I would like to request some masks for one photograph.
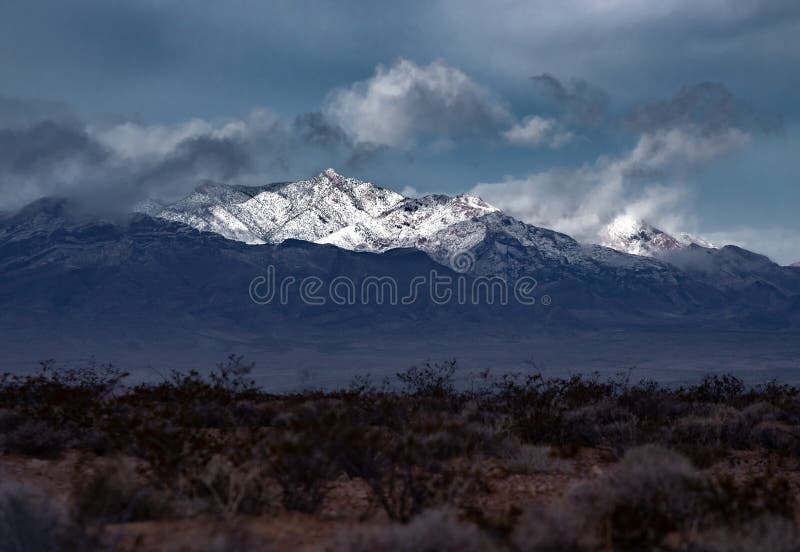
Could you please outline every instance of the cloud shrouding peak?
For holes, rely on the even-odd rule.
[[[511,119],[507,110],[482,87],[461,71],[440,61],[421,66],[407,60],[401,60],[389,68],[379,65],[373,77],[333,92],[329,97],[326,113],[358,142],[401,148],[411,147],[420,136],[443,137],[477,133],[498,127]]]
[[[686,200],[688,191],[683,183],[683,176],[747,144],[750,136],[737,129],[728,129],[718,134],[705,136],[691,128],[673,129],[643,134],[628,152],[614,158],[602,157],[593,163],[576,168],[553,169],[531,174],[522,178],[508,178],[502,182],[478,184],[470,191],[522,221],[567,233],[582,241],[595,242],[604,228],[620,215],[646,220],[669,232],[686,231],[684,225],[688,218]],[[672,178],[671,186],[658,183],[662,178]]]
[[[580,241],[597,243],[601,230],[621,215],[650,221],[657,220],[660,226],[670,230],[683,219],[682,207],[685,203],[686,190],[678,187],[653,186],[642,191],[632,188],[626,171],[627,157],[613,161],[599,160],[594,164],[572,169],[554,169],[531,174],[522,178],[509,178],[500,182],[479,184],[469,191],[518,219],[535,225],[553,229],[569,234]]]
[[[296,173],[307,174],[335,161],[349,167],[375,154],[375,149],[358,147],[336,126],[319,113],[309,113],[288,121],[265,109],[256,109],[245,117],[216,120],[193,119],[173,124],[153,124],[127,119],[87,124],[75,118],[67,120],[49,119],[51,113],[44,113],[45,120],[37,120],[40,102],[35,102],[24,119],[0,124],[0,209],[13,209],[44,196],[67,196],[75,198],[90,208],[118,211],[128,209],[143,199],[174,200],[186,194],[206,180],[242,184],[260,184]],[[14,104],[25,106],[27,100],[19,99]]]
[[[724,86],[712,82],[683,87],[669,100],[642,105],[625,120],[626,126],[638,132],[637,140],[628,151],[615,156],[601,156],[592,164],[585,164],[579,168],[553,169],[531,174],[523,178],[508,178],[502,182],[478,184],[472,192],[526,222],[563,231],[583,241],[596,241],[606,226],[621,216],[643,219],[669,232],[684,231],[689,211],[687,204],[687,178],[717,160],[750,144],[754,132],[774,130],[774,125],[764,125],[765,119],[734,97]],[[563,102],[578,102],[579,94],[571,92],[551,76],[538,77]],[[542,142],[556,124],[538,118],[535,125],[531,125],[530,141]]]

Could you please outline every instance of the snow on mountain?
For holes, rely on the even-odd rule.
[[[384,211],[379,203],[393,197],[391,192],[374,190],[328,174],[317,177],[317,185],[330,188],[327,196],[305,187],[313,201],[291,206],[296,216],[331,212],[334,196],[342,206],[337,229],[323,238],[358,249],[382,250],[403,245],[415,246],[378,255],[356,254],[343,248],[293,240],[277,245],[247,245],[212,232],[198,232],[187,224],[135,214],[128,220],[105,221],[74,210],[67,201],[50,198],[36,201],[12,216],[0,218],[0,279],[2,283],[0,329],[28,327],[37,339],[86,326],[89,336],[144,330],[139,342],[147,344],[154,334],[169,337],[177,326],[197,335],[207,331],[257,334],[265,328],[279,328],[288,323],[339,328],[355,320],[366,326],[387,319],[411,332],[419,331],[419,322],[438,315],[440,327],[461,329],[466,319],[475,321],[480,330],[530,328],[530,324],[557,322],[573,329],[576,322],[604,327],[610,324],[670,323],[683,320],[687,323],[757,327],[800,327],[800,276],[795,269],[778,266],[763,256],[732,246],[715,249],[686,246],[674,260],[627,254],[604,246],[582,244],[567,235],[517,221],[472,196],[401,199]],[[531,318],[531,310],[511,300],[507,309],[485,303],[477,311],[457,302],[442,309],[425,300],[402,309],[394,305],[358,304],[351,309],[318,308],[299,300],[265,310],[242,297],[254,277],[273,265],[279,275],[314,276],[328,282],[340,275],[357,282],[368,276],[389,275],[398,279],[400,291],[410,289],[411,281],[441,268],[434,260],[472,280],[481,276],[498,276],[510,283],[528,275],[536,280],[536,297],[550,296],[555,302]],[[277,235],[289,225],[258,227],[253,220],[270,220],[271,212],[248,212],[242,205],[263,194],[270,200],[301,192],[301,182],[245,190],[205,185],[178,206],[153,206],[161,212],[178,213],[207,228],[225,221],[209,217],[213,210],[251,214],[239,227],[262,239]],[[364,222],[349,223],[343,212]],[[441,274],[454,274],[445,267]]]
[[[430,252],[446,246],[460,250],[468,248],[481,239],[474,230],[447,228],[499,211],[473,195],[430,195],[419,198],[406,198],[396,192],[338,174],[331,168],[308,180],[255,187],[230,186],[215,184],[203,184],[186,198],[167,206],[148,204],[140,210],[156,217],[189,225],[199,230],[215,232],[227,238],[251,244],[279,243],[287,239],[296,239],[337,246],[349,250],[380,252],[395,248],[410,247]]]
[[[659,270],[663,268],[658,262],[640,257],[651,257],[660,252],[699,242],[687,234],[675,238],[637,219],[621,217],[609,226],[601,246],[580,244],[565,234],[526,224],[504,214],[478,197],[470,195],[451,196],[435,194],[417,198],[407,198],[393,191],[338,174],[331,168],[308,180],[251,187],[203,184],[186,198],[168,206],[151,204],[141,210],[156,217],[185,224],[199,230],[217,233],[227,238],[251,244],[278,243],[291,239],[334,245],[343,249],[378,253],[397,248],[415,248],[423,251],[442,264],[449,265],[456,254],[473,250],[490,238],[501,248],[512,242],[523,249],[528,248],[525,262],[534,267],[549,263],[588,268],[604,265]],[[482,272],[510,269],[515,263],[505,263],[502,252],[492,251],[490,257],[503,266],[483,266]]]
[[[686,246],[695,245],[706,248],[712,248],[716,250],[717,246],[703,238],[689,233],[681,232],[676,237],[676,238],[682,246]]]
[[[144,212],[164,219],[184,223],[199,230],[215,232],[227,238],[251,244],[279,243],[287,239],[297,239],[314,242],[346,227],[360,223],[370,225],[375,218],[404,199],[400,194],[351,178],[346,178],[329,169],[310,179],[297,182],[273,184],[261,187],[231,186],[205,183],[184,199],[160,210],[149,210]]]
[[[655,227],[640,219],[627,215],[620,215],[601,231],[600,244],[626,253],[643,256],[657,256],[663,253],[694,245],[709,248],[714,247],[711,243],[687,233],[683,233],[673,236]]]
[[[796,262],[790,265],[792,267],[796,267],[800,268],[800,261],[798,262]]]
[[[430,252],[440,246],[447,236],[441,233],[456,224],[472,220],[487,214],[499,211],[476,196],[462,195],[452,197],[444,195],[430,195],[419,198],[407,198],[368,223],[360,222],[346,227],[317,241],[348,249],[380,252],[399,247],[411,247]],[[457,232],[450,234],[451,246],[459,251],[470,247],[469,239],[464,241]],[[464,236],[475,233],[464,231]]]

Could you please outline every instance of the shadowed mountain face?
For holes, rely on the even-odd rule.
[[[141,358],[202,351],[196,344],[214,342],[214,351],[239,351],[253,344],[268,345],[273,352],[294,342],[321,348],[308,354],[319,361],[329,359],[326,347],[376,346],[388,342],[396,356],[399,348],[420,353],[431,340],[457,340],[478,348],[488,336],[524,340],[536,335],[567,336],[577,332],[633,331],[690,332],[696,335],[719,330],[794,330],[800,326],[800,271],[779,266],[762,256],[731,246],[715,249],[689,245],[654,258],[631,255],[601,246],[581,244],[563,234],[525,224],[470,199],[453,202],[446,198],[401,201],[402,205],[434,210],[417,216],[431,224],[424,237],[418,227],[408,245],[426,244],[424,248],[385,249],[381,252],[352,251],[324,243],[288,239],[276,244],[249,244],[143,213],[110,222],[80,212],[66,200],[44,199],[0,220],[0,322],[6,354],[43,356],[38,352],[67,350],[88,355],[99,346],[110,355],[137,351]],[[361,211],[385,219],[377,210],[355,201]],[[447,219],[431,203],[457,214]],[[390,215],[403,228],[403,214]]]

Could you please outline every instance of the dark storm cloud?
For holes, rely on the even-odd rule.
[[[187,138],[157,157],[143,158],[121,156],[82,125],[55,121],[43,121],[30,126],[0,129],[0,188],[4,208],[19,206],[38,197],[54,195],[75,197],[92,207],[115,210],[129,209],[134,203],[150,196],[172,196],[186,193],[204,179],[226,179],[233,178],[252,169],[250,146],[246,141],[202,135]]]
[[[347,135],[340,126],[328,120],[324,114],[320,112],[310,112],[297,116],[294,122],[294,127],[303,141],[310,145],[326,148],[336,148],[349,145],[350,141]]]
[[[725,85],[715,82],[705,82],[683,87],[669,99],[640,106],[625,120],[629,127],[640,132],[646,132],[694,125],[706,133],[715,133],[731,128],[769,132],[779,131],[783,125],[779,117],[758,112],[745,102],[735,97]]]
[[[311,112],[287,122],[266,110],[256,110],[244,118],[213,121],[195,119],[172,125],[149,124],[136,117],[106,117],[92,124],[71,120],[47,120],[24,124],[61,111],[48,109],[55,105],[15,99],[7,105],[28,107],[14,121],[15,127],[0,128],[0,209],[14,208],[43,196],[70,196],[92,209],[123,211],[148,198],[172,200],[187,194],[199,184],[209,180],[233,183],[264,183],[264,174],[298,173],[305,176],[314,168],[335,165],[346,168],[362,167],[373,160],[386,149],[367,143],[356,143],[340,128],[319,112]]]
[[[25,176],[35,176],[45,173],[49,173],[65,163],[91,164],[103,164],[108,157],[108,152],[99,144],[92,140],[84,130],[78,127],[51,121],[39,123],[33,126],[19,129],[0,129],[0,174],[4,173]]]
[[[253,169],[253,161],[247,144],[231,139],[199,136],[184,140],[164,159],[148,167],[142,167],[141,174],[135,174],[134,179],[139,181],[140,185],[151,192],[161,191],[165,186],[178,187],[182,189],[190,189],[198,184],[200,175],[210,178],[222,180],[232,179]]]
[[[351,169],[363,167],[375,159],[389,148],[383,146],[361,141],[357,143],[337,124],[333,122],[323,113],[318,111],[303,114],[296,117],[294,121],[292,130],[297,138],[301,141],[303,146],[322,149],[340,155],[343,160],[343,167]]]
[[[0,95],[0,129],[25,127],[46,121],[68,122],[77,120],[74,114],[65,103],[43,100],[14,98]]]
[[[606,116],[609,102],[608,94],[602,90],[582,80],[574,80],[566,84],[550,74],[546,73],[530,77],[543,96],[555,102],[563,110],[574,123],[586,126],[598,126]]]

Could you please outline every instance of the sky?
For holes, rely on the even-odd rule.
[[[327,167],[411,195],[430,193],[474,193],[523,221],[564,231],[583,241],[595,241],[604,226],[621,216],[641,218],[670,232],[691,232],[717,244],[735,243],[765,254],[781,263],[800,261],[800,94],[800,4],[795,0],[529,0],[331,1],[28,0],[0,2],[0,210],[11,210],[45,195],[70,195],[102,209],[129,209],[147,197],[170,202],[207,180],[251,185],[306,178]]]

